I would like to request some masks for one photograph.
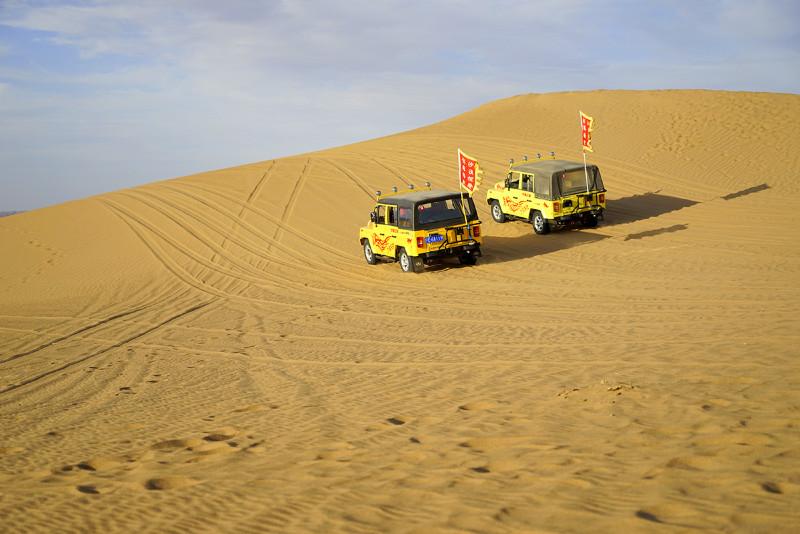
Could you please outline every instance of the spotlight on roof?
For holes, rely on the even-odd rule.
[[[412,184],[409,184],[408,187],[409,190],[412,190],[416,187]]]
[[[378,197],[382,195],[382,192],[379,190],[376,191],[376,196],[378,196]]]
[[[555,152],[553,151],[551,151],[550,154],[551,157],[555,157]]]
[[[425,184],[425,186],[429,188],[431,187],[431,183],[428,181],[426,181]]]
[[[537,153],[537,155],[536,153],[537,159],[541,159],[542,156],[541,153]]]
[[[512,157],[509,161],[510,165],[513,165],[514,164],[514,160]]]
[[[398,190],[397,186],[392,186],[392,191],[393,193],[397,193]]]
[[[528,156],[526,155],[525,156],[524,154],[523,159],[526,163],[528,160]]]

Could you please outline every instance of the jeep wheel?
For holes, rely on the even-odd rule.
[[[595,228],[598,224],[598,218],[594,213],[590,212],[584,212],[581,217],[581,225],[585,228]]]
[[[533,229],[536,234],[541,235],[548,234],[550,231],[550,226],[547,221],[539,211],[534,211],[531,218]]]
[[[494,200],[491,203],[491,214],[494,221],[498,223],[504,223],[506,220],[505,214],[502,211],[502,209],[498,201]]]
[[[460,254],[458,258],[460,264],[465,265],[471,265],[469,266],[475,265],[477,261],[477,256],[469,252],[465,252]]]
[[[368,238],[364,242],[364,246],[363,250],[366,261],[369,265],[376,265],[377,261],[376,257],[372,250]]]
[[[417,267],[415,260],[418,258],[413,258],[409,256],[405,249],[401,249],[398,256],[398,260],[402,271],[407,273],[410,272],[415,272]]]

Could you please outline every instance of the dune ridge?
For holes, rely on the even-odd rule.
[[[363,143],[168,180],[3,218],[0,225],[0,525],[9,531],[130,531],[497,532],[638,531],[691,528],[772,532],[800,521],[800,370],[798,366],[800,267],[798,182],[800,95],[705,91],[599,91],[524,95],[496,101],[440,123]],[[484,256],[474,268],[449,265],[406,276],[394,264],[367,266],[360,254],[356,229],[367,221],[374,190],[430,180],[435,187],[454,188],[456,147],[479,159],[487,173],[477,200],[485,234]],[[561,158],[578,159],[578,108],[597,118],[592,161],[600,166],[609,192],[607,218],[598,228],[535,236],[524,223],[495,224],[483,200],[486,187],[503,177],[508,159],[554,150]]]

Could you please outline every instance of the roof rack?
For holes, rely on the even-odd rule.
[[[431,183],[427,180],[422,187],[418,189],[412,184],[408,184],[408,191],[399,191],[397,186],[392,186],[391,191],[387,193],[383,193],[379,190],[376,191],[376,201],[386,197],[402,194],[419,190],[431,190]]]
[[[523,155],[522,161],[515,163],[515,161],[512,157],[509,161],[509,170],[513,168],[514,166],[523,165],[529,162],[529,159],[527,155]],[[549,157],[543,159],[549,159],[554,160],[556,159],[554,150],[549,152]],[[542,160],[543,158],[541,153],[536,153],[536,160]]]

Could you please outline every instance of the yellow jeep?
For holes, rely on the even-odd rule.
[[[487,191],[487,200],[494,221],[501,223],[511,220],[524,220],[531,223],[536,234],[547,234],[551,228],[577,223],[589,228],[597,226],[598,219],[602,218],[606,207],[605,190],[599,168],[590,164],[585,167],[583,163],[555,159],[555,154],[551,153],[551,159],[540,159],[530,162],[526,160],[516,164],[511,160],[507,178]]]
[[[367,264],[374,265],[379,260],[398,261],[403,272],[421,272],[425,265],[449,257],[456,256],[461,264],[474,265],[481,254],[480,246],[482,241],[480,223],[473,200],[465,193],[442,190],[430,190],[429,184],[427,190],[414,190],[412,185],[408,192],[398,193],[395,187],[392,193],[384,194],[377,192],[376,206],[370,214],[370,224],[359,229],[359,238]]]

